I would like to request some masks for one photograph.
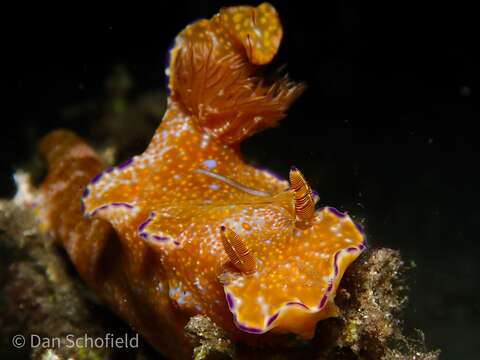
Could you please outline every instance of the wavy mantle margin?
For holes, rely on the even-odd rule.
[[[281,306],[279,310],[269,317],[264,328],[258,328],[250,327],[238,321],[235,309],[236,303],[235,297],[225,288],[224,288],[226,299],[229,309],[233,315],[233,320],[237,328],[242,331],[253,334],[260,334],[268,332],[275,327],[274,323],[283,311],[292,306],[296,306],[304,309],[305,312],[314,313],[319,312],[323,310],[331,297],[333,289],[333,285],[337,279],[339,272],[339,262],[345,254],[352,254],[357,253],[359,254],[364,251],[367,245],[367,239],[362,227],[358,224],[354,222],[356,227],[363,237],[363,241],[358,246],[345,248],[336,252],[334,256],[333,267],[333,274],[330,275],[327,290],[321,299],[318,306],[312,308],[308,306],[300,301],[291,301]],[[326,209],[339,218],[344,218],[349,215],[340,211],[333,207],[325,207],[318,210],[321,211],[326,208]]]
[[[85,188],[83,192],[80,205],[81,211],[86,218],[94,217],[100,211],[106,210],[109,208],[116,208],[123,207],[131,210],[135,208],[133,204],[125,202],[114,202],[105,204],[98,207],[90,211],[86,211],[85,201],[91,194],[91,186],[96,185],[103,179],[105,179],[105,175],[110,174],[116,171],[121,171],[133,164],[135,158],[130,158],[122,163],[116,166],[111,166],[102,171],[93,177]]]

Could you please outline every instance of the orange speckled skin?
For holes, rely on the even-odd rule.
[[[262,338],[264,333],[294,333],[306,338],[313,336],[316,323],[320,320],[337,314],[333,296],[345,269],[365,248],[363,234],[348,216],[330,208],[318,209],[307,229],[296,228],[295,197],[287,182],[243,162],[237,144],[256,131],[276,124],[303,88],[283,78],[269,84],[258,76],[258,67],[271,61],[279,46],[282,30],[277,14],[271,5],[263,4],[256,8],[244,6],[224,9],[210,20],[201,20],[187,27],[177,38],[171,53],[168,109],[146,152],[118,166],[100,172],[102,165],[97,155],[73,133],[60,130],[48,135],[40,146],[49,163],[49,174],[40,191],[40,214],[46,229],[62,242],[82,277],[121,316],[140,332],[160,351],[170,357],[187,358],[191,352],[183,334],[183,327],[191,314],[205,314],[237,338]],[[253,273],[243,274],[230,263],[222,244],[220,229],[224,225],[239,235],[254,256],[256,267]]]

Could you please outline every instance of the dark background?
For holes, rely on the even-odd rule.
[[[413,260],[417,265],[410,278],[411,292],[406,327],[424,329],[428,346],[442,349],[444,359],[472,359],[480,355],[480,331],[479,240],[480,212],[478,205],[479,166],[478,123],[479,63],[473,54],[479,47],[475,34],[476,12],[460,3],[396,2],[351,2],[335,0],[315,3],[305,1],[273,2],[283,19],[285,37],[277,62],[287,64],[291,77],[308,83],[308,90],[293,107],[280,127],[258,135],[242,146],[248,158],[285,176],[291,164],[298,166],[321,196],[321,201],[364,218],[371,245],[400,249],[407,261]],[[97,97],[102,93],[104,81],[116,64],[125,64],[135,79],[137,92],[164,85],[164,61],[167,49],[177,32],[193,20],[213,15],[220,7],[239,3],[227,1],[189,1],[177,0],[149,7],[122,8],[118,4],[105,15],[100,15],[97,8],[82,8],[78,5],[41,14],[32,9],[3,16],[14,17],[3,42],[4,73],[12,81],[8,88],[8,97],[1,130],[1,197],[9,196],[15,191],[11,177],[13,169],[31,156],[35,146],[34,138],[63,123],[59,113],[59,108]],[[125,10],[121,17],[115,10]]]

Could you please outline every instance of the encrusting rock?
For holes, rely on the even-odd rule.
[[[234,358],[234,347],[223,330],[213,323],[207,316],[197,315],[192,317],[185,327],[185,331],[195,345],[194,356],[194,360],[215,359],[227,359]]]
[[[32,211],[18,206],[9,201],[0,201],[0,252],[2,256],[1,266],[0,319],[0,333],[5,354],[10,356],[21,351],[32,349],[30,355],[32,359],[44,359],[51,358],[66,359],[73,356],[80,359],[111,359],[111,350],[106,348],[74,348],[67,346],[67,335],[82,337],[85,333],[92,337],[101,336],[106,332],[89,309],[92,305],[82,295],[78,285],[68,272],[68,267],[64,257],[50,239],[40,233]],[[30,347],[29,338],[33,334],[42,338],[59,339],[60,348]],[[24,335],[27,341],[24,349],[14,349],[11,343],[13,336],[19,334]]]

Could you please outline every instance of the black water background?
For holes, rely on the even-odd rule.
[[[472,359],[480,355],[479,329],[480,311],[480,276],[478,228],[480,224],[478,155],[479,77],[474,11],[460,3],[447,5],[403,2],[396,5],[336,1],[313,6],[313,1],[275,2],[285,26],[285,39],[277,63],[287,63],[291,76],[308,84],[308,91],[295,105],[281,126],[250,139],[243,147],[248,159],[285,176],[292,163],[300,168],[320,194],[322,202],[364,217],[371,244],[401,249],[405,259],[412,260],[418,265],[411,278],[412,289],[407,325],[424,329],[428,345],[443,349],[444,359]],[[4,44],[5,75],[14,81],[9,82],[1,133],[1,196],[10,196],[14,191],[11,175],[13,168],[31,156],[35,145],[31,139],[64,124],[57,111],[62,107],[101,95],[105,78],[117,63],[126,64],[136,80],[136,91],[160,87],[164,82],[163,68],[166,49],[177,32],[194,19],[211,16],[219,7],[233,3],[216,1],[179,1],[147,7],[124,8],[130,13],[122,17],[112,13],[99,17],[94,8],[83,14],[69,8],[59,15],[20,12],[9,27]]]

